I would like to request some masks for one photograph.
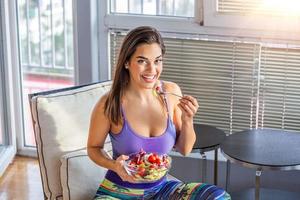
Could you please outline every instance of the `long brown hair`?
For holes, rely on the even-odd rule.
[[[155,43],[159,44],[162,51],[162,55],[166,54],[165,53],[165,46],[163,42],[162,38],[159,32],[155,28],[147,26],[142,26],[134,29],[129,32],[124,39],[121,48],[119,52],[118,60],[115,68],[115,72],[112,87],[109,93],[105,103],[105,113],[111,122],[118,124],[121,122],[121,99],[124,94],[124,91],[128,84],[130,79],[129,71],[125,68],[125,64],[128,63],[131,57],[134,53],[139,45],[144,44],[151,44]]]

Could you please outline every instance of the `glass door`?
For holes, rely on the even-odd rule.
[[[74,85],[74,68],[73,23],[72,14],[73,0],[17,0],[18,4],[18,25],[19,33],[18,37],[20,46],[20,52],[22,85],[23,107],[23,117],[25,133],[24,138],[24,146],[35,146],[35,142],[29,107],[28,94],[43,91],[67,87]]]

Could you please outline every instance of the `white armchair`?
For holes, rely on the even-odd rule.
[[[102,82],[56,90],[32,94],[29,95],[33,123],[37,148],[38,158],[44,193],[44,198],[48,200],[88,200],[93,199],[99,184],[104,177],[106,170],[92,162],[87,155],[86,146],[90,118],[93,107],[103,94],[104,94],[111,88],[111,81]],[[104,148],[111,155],[111,144],[108,136]],[[168,179],[177,179],[169,175],[168,175]]]
[[[46,92],[37,93],[29,95],[36,142],[44,195],[44,199],[55,200],[59,199],[68,200],[85,200],[92,199],[96,192],[98,185],[104,177],[106,169],[100,167],[93,163],[88,157],[85,149],[87,140],[90,115],[95,104],[101,96],[110,89],[111,81],[97,83]],[[110,141],[107,140],[105,148],[109,153],[111,150]]]

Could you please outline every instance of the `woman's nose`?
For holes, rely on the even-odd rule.
[[[152,71],[152,70],[155,71],[156,67],[155,63],[153,62],[149,62],[147,68],[148,66],[148,69]]]

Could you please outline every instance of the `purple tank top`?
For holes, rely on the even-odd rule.
[[[159,136],[155,137],[145,137],[138,134],[132,129],[127,121],[126,116],[122,108],[123,121],[123,125],[122,129],[119,134],[115,134],[110,132],[109,135],[111,140],[113,151],[113,158],[115,159],[122,154],[127,155],[139,152],[142,149],[147,152],[154,152],[160,154],[165,154],[170,152],[173,147],[175,143],[176,137],[176,130],[174,124],[170,118],[168,105],[166,97],[164,95],[164,101],[168,111],[167,126],[163,134]],[[110,170],[109,169],[105,177],[109,180],[121,186],[133,188],[148,188],[160,184],[163,180],[158,181],[153,183],[148,183],[144,184],[140,183],[134,184],[122,181],[120,177],[117,174]]]

